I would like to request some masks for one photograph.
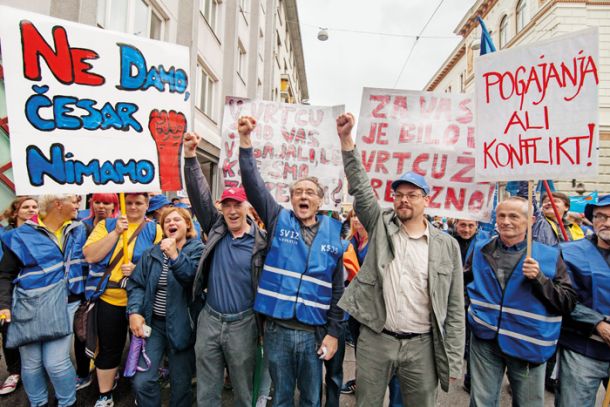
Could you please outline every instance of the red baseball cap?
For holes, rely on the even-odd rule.
[[[220,202],[222,202],[228,199],[230,199],[234,200],[238,202],[242,202],[247,201],[247,197],[244,189],[242,188],[236,188],[232,187],[223,191],[222,196],[221,194]]]

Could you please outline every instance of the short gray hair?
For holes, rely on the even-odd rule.
[[[525,217],[528,217],[528,201],[527,199],[520,196],[511,196],[507,198],[506,198],[500,202],[499,202],[497,206],[499,206],[504,203],[507,202],[516,202],[521,204],[521,206],[522,212]]]
[[[290,184],[289,191],[291,198],[292,196],[295,188],[297,184],[304,181],[308,181],[314,183],[316,187],[317,191],[317,195],[322,199],[324,196],[324,189],[321,185],[317,177],[311,176],[307,177],[305,177],[301,178],[296,181],[291,185]]]

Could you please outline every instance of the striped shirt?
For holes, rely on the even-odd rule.
[[[157,288],[153,305],[153,312],[154,316],[165,318],[166,314],[167,290],[167,280],[169,268],[169,260],[167,256],[163,253],[163,264],[161,273],[157,284]]]

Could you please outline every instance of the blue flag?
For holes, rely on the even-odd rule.
[[[486,26],[483,20],[480,16],[477,16],[477,19],[481,27],[482,33],[480,43],[480,55],[484,55],[491,52],[495,52],[496,49],[490,34],[486,27]]]

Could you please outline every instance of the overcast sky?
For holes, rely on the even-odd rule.
[[[346,105],[346,110],[358,115],[363,87],[371,87],[421,90],[460,41],[460,37],[454,35],[453,31],[468,9],[474,4],[475,0],[445,0],[421,36],[440,36],[453,38],[420,38],[398,82],[398,77],[415,38],[410,38],[365,34],[343,31],[350,30],[409,35],[417,35],[439,4],[439,0],[297,0],[310,100],[312,105]],[[317,39],[318,27],[328,27],[329,39],[323,43]]]

